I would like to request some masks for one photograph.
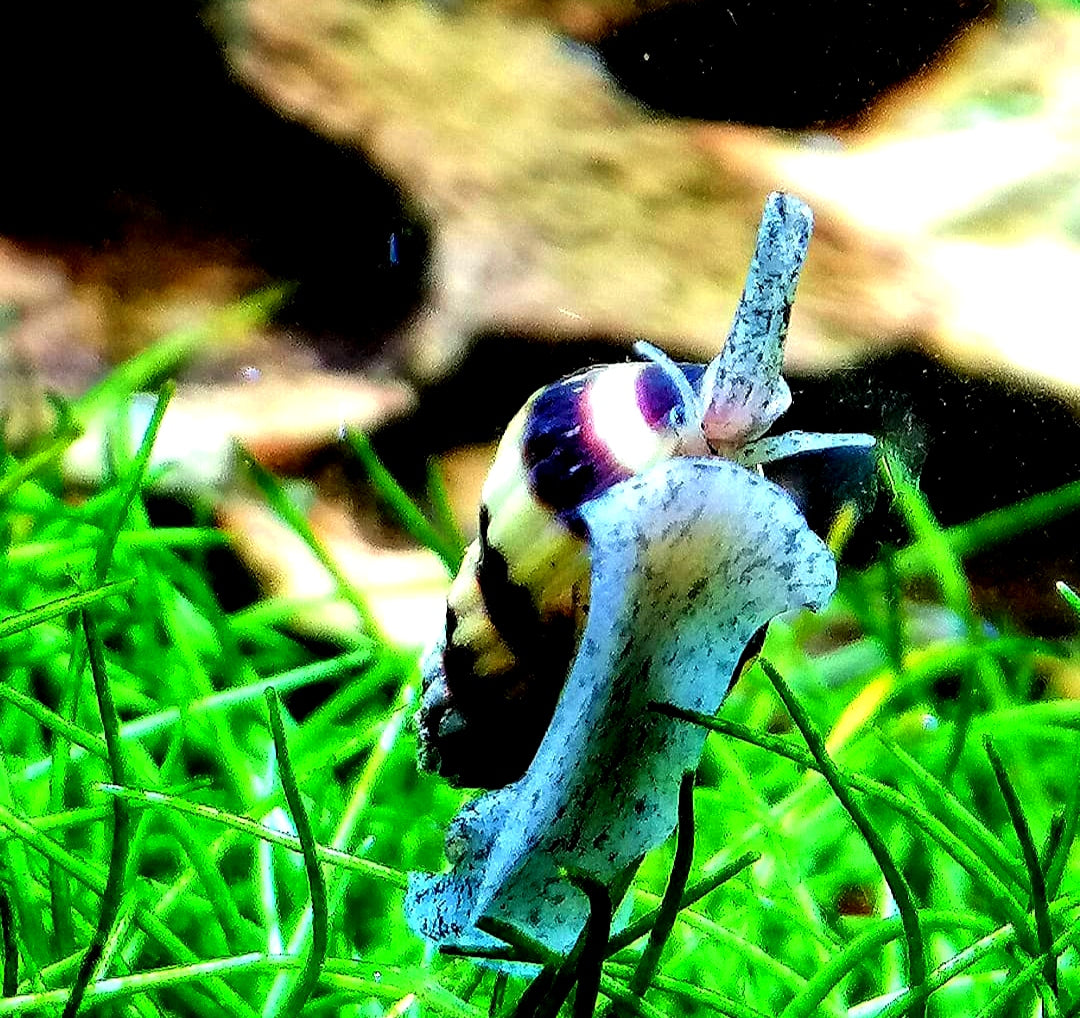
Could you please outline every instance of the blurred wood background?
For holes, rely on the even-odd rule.
[[[144,4],[124,0],[105,9],[16,7],[8,37],[21,41],[0,69],[8,106],[5,187],[0,194],[0,399],[16,438],[47,426],[46,391],[78,394],[123,356],[268,281],[294,281],[295,297],[271,329],[204,349],[187,367],[166,425],[182,436],[240,437],[267,463],[315,479],[332,530],[367,555],[409,555],[333,450],[343,423],[371,430],[390,464],[415,481],[427,455],[441,455],[466,530],[493,438],[531,389],[587,361],[618,358],[639,337],[686,357],[708,359],[721,345],[737,297],[765,192],[791,188],[815,205],[818,226],[792,324],[789,354],[800,424],[896,433],[920,446],[924,486],[948,523],[1080,475],[1080,337],[1070,295],[1079,276],[1080,12],[1070,5],[964,1],[785,4],[563,0],[238,0]],[[1037,582],[1075,571],[1074,543],[1058,541]],[[232,490],[223,517],[241,530],[254,524]],[[437,605],[441,577],[422,571],[430,605]]]

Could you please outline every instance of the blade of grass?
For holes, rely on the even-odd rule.
[[[945,603],[963,623],[967,633],[967,643],[974,648],[982,648],[985,642],[985,634],[975,613],[970,588],[958,556],[954,551],[921,492],[898,459],[885,453],[880,462],[890,482],[895,501],[912,535],[925,550],[930,572],[939,586]],[[955,773],[977,705],[976,689],[981,691],[993,709],[1010,702],[1005,678],[999,666],[990,655],[978,654],[966,671],[968,680],[961,685],[957,717],[945,773],[950,778]]]
[[[332,849],[344,853],[354,841],[357,827],[367,808],[374,788],[379,779],[402,732],[409,708],[413,700],[413,686],[407,682],[400,687],[397,698],[389,710],[378,741],[356,780],[345,808],[339,820],[331,842]],[[339,907],[347,888],[346,881],[339,878],[330,896],[331,913]],[[299,937],[304,926],[310,922],[310,914],[307,910],[294,936]]]
[[[381,645],[386,645],[387,641],[376,621],[363,595],[345,575],[336,561],[317,537],[305,516],[293,503],[276,478],[244,450],[242,461],[248,473],[273,511],[302,539],[318,562],[326,569],[336,585],[339,596],[355,610],[364,633]]]
[[[1066,831],[1067,819],[1067,810],[1059,807],[1052,815],[1045,839],[1039,852],[1039,865],[1044,874],[1048,873],[1052,862],[1059,851]],[[1055,894],[1047,884],[1047,896],[1052,899]]]
[[[100,540],[97,545],[94,575],[98,584],[104,583],[111,565],[118,538],[132,505],[140,490],[158,432],[168,405],[175,391],[175,384],[167,381],[162,387],[135,456],[127,468],[118,488],[117,503],[105,526]]]
[[[984,746],[1019,842],[1029,877],[1032,905],[1039,948],[1045,959],[1043,977],[1052,995],[1057,996],[1057,958],[1052,954],[1053,934],[1050,919],[1046,884],[1032,833],[1018,796],[992,740],[987,736],[984,740]]]
[[[954,831],[916,803],[887,785],[857,773],[840,772],[843,780],[854,790],[874,797],[910,820],[943,848],[972,878],[982,885],[989,898],[999,906],[1005,921],[1016,923],[1023,930],[1027,928],[1028,917],[1022,903],[985,862],[979,853],[966,844]],[[784,757],[801,766],[814,770],[818,769],[817,762],[811,754],[792,744],[786,739],[753,731],[741,725],[667,704],[651,703],[650,709],[674,718],[678,718],[757,746]]]
[[[800,995],[790,1006],[798,1006],[801,1013],[813,1014],[815,1008],[861,964],[866,964],[872,971],[876,966],[874,960],[885,946],[905,936],[901,917],[895,916],[884,919],[858,935],[816,972]],[[985,916],[938,910],[927,910],[920,915],[924,933],[954,934],[964,928],[981,935],[992,922]]]
[[[151,569],[148,578],[148,605],[153,605],[170,644],[178,657],[180,666],[177,670],[176,696],[196,703],[215,694],[214,685],[204,662],[213,654],[200,639],[190,612],[188,599],[178,597],[170,579]],[[214,712],[186,716],[189,737],[200,737],[212,757],[216,759],[218,772],[236,797],[242,802],[254,778],[248,758],[239,745],[228,718]]]
[[[1010,881],[1019,886],[1024,886],[1026,874],[1022,863],[1015,860],[1002,841],[980,821],[971,812],[950,789],[901,748],[895,741],[878,732],[878,738],[916,781],[921,791],[938,801],[947,811],[947,820],[957,832],[962,831],[969,842],[979,847],[983,858],[994,866],[995,870],[1002,879]]]
[[[122,1001],[134,995],[161,989],[184,987],[205,979],[214,978],[236,972],[275,971],[288,964],[293,960],[257,953],[233,957],[210,959],[99,980],[88,990],[85,1001],[88,1006],[99,1006],[109,1001]],[[0,1001],[0,1015],[12,1015],[36,1012],[48,1006],[62,1002],[68,994],[66,988],[36,993],[24,994]]]
[[[18,988],[18,978],[19,958],[17,942],[15,934],[15,921],[10,899],[6,889],[0,884],[0,941],[2,941],[3,959],[2,992],[4,997],[14,996]]]
[[[679,903],[679,911],[685,910],[759,860],[762,856],[756,852],[746,852],[731,863],[697,882],[686,890]],[[655,924],[660,914],[660,906],[650,912],[611,937],[609,942],[608,957],[612,956],[646,935]]]
[[[119,915],[127,882],[128,853],[131,830],[131,814],[126,802],[115,800],[107,879],[103,890],[97,926],[82,961],[63,1011],[63,1018],[72,1018],[78,1011],[90,980],[94,974],[113,925]],[[91,672],[100,712],[112,779],[117,785],[126,785],[128,780],[118,718],[106,672],[103,649],[94,618],[88,609],[83,609],[81,615]]]
[[[807,984],[809,978],[770,948],[771,944],[762,945],[751,929],[745,935],[735,932],[726,924],[695,910],[686,910],[680,914],[680,922],[685,924],[691,936],[713,941],[717,950],[733,965],[738,961],[742,963],[745,970],[774,982],[779,991],[795,997]],[[819,1011],[820,1014],[839,1015],[837,1008]]]
[[[670,936],[682,904],[692,864],[694,844],[694,810],[693,795],[695,774],[688,771],[682,778],[678,799],[676,849],[668,882],[646,945],[629,985],[631,994],[639,998],[644,995],[658,969],[662,951]]]
[[[1051,900],[1057,896],[1065,871],[1066,865],[1080,826],[1080,783],[1073,787],[1072,794],[1065,811],[1061,835],[1053,850],[1048,855],[1046,870],[1046,879],[1047,895]],[[1080,737],[1078,737],[1071,767],[1069,774],[1080,774]]]
[[[1007,951],[1017,938],[1016,928],[1011,924],[1006,924],[944,961],[931,973],[923,987],[901,991],[882,1010],[875,1012],[875,1018],[904,1018],[912,1004],[919,999],[925,1000],[933,993],[977,963],[997,951]],[[1019,985],[1003,988],[1005,1000],[1037,976],[1044,962],[1042,956],[1037,956],[1014,979]],[[1061,954],[1080,933],[1080,919],[1076,919],[1053,944],[1055,954]],[[924,915],[926,930],[931,931],[936,929],[934,912]],[[996,1012],[985,1009],[979,1013],[981,1018],[987,1018]],[[1075,908],[1077,903],[1069,903],[1068,908]],[[1067,911],[1065,906],[1054,911]],[[941,932],[946,932],[949,927],[943,927]]]
[[[39,578],[56,573],[68,574],[72,569],[80,568],[92,558],[100,534],[76,534],[62,540],[46,540],[30,541],[11,548],[5,559],[9,566],[34,567],[34,573]],[[122,531],[117,538],[117,547],[124,550],[138,550],[149,547],[176,549],[198,549],[229,544],[229,535],[196,527],[162,527],[149,531]]]
[[[169,966],[102,980],[90,989],[86,999],[96,1005],[112,1001],[120,1002],[134,995],[161,989],[179,990],[236,973],[270,973],[300,967],[300,958],[252,952],[244,955],[199,960],[181,965]],[[335,958],[327,960],[326,972],[342,985],[352,988],[352,996],[363,993],[391,1000],[414,993],[427,1010],[454,1018],[484,1018],[484,1013],[478,1008],[468,1005],[436,984],[424,984],[423,973],[395,971],[391,967],[349,959]],[[21,1014],[35,1011],[62,1000],[66,990],[60,989],[38,994],[24,994],[8,1000],[0,1000],[0,1015]]]
[[[588,939],[589,929],[587,923],[568,955],[556,964],[547,967],[536,977],[526,993],[522,996],[514,1010],[514,1018],[556,1018],[574,986]]]
[[[273,687],[268,687],[265,692],[271,730],[282,788],[301,847],[309,887],[310,907],[312,911],[311,940],[300,975],[278,999],[268,997],[263,1015],[299,1014],[317,985],[327,952],[329,921],[327,911],[327,890],[311,826],[289,758],[286,738],[276,691]]]
[[[345,435],[346,444],[363,466],[377,495],[391,511],[407,532],[421,544],[435,552],[440,558],[452,576],[460,565],[463,552],[452,536],[448,536],[436,529],[384,465],[375,452],[365,433],[349,428]]]
[[[104,760],[108,760],[108,749],[104,740],[46,707],[38,701],[9,685],[0,684],[0,699],[9,703],[37,722],[44,728],[68,740],[84,752]],[[25,770],[15,777],[17,781],[27,781],[27,774]]]
[[[176,842],[184,851],[202,886],[204,893],[212,908],[228,947],[233,948],[235,944],[249,949],[257,942],[255,925],[244,918],[232,891],[214,860],[212,854],[207,852],[205,842],[192,826],[182,815],[175,815],[170,812],[164,816],[165,823]]]
[[[842,778],[837,767],[826,750],[823,738],[780,674],[768,661],[761,659],[760,664],[804,739],[823,776],[861,834],[881,871],[897,905],[905,935],[909,981],[913,987],[921,985],[926,979],[925,947],[917,910],[911,891],[883,840],[852,796],[848,785]],[[789,1005],[784,1012],[785,1018],[807,1018],[812,1013]],[[916,1005],[911,1012],[915,1018],[925,1015],[925,1005]]]
[[[791,891],[794,902],[807,924],[806,929],[812,930],[819,964],[823,964],[831,952],[827,945],[830,934],[821,909],[803,880],[803,869],[796,857],[799,849],[783,831],[784,811],[776,809],[776,804],[768,800],[746,767],[742,758],[733,745],[723,740],[713,740],[712,744],[707,744],[721,770],[742,794],[742,807],[752,817],[767,841],[771,863]],[[725,801],[724,809],[741,807]]]
[[[383,725],[378,741],[356,783],[335,835],[334,847],[324,850],[331,853],[350,843],[356,826],[366,807],[371,790],[399,734],[407,703],[411,703],[411,685],[405,684],[399,691],[398,707]],[[254,821],[224,813],[216,813],[211,806],[208,815],[231,827],[211,845],[208,853],[214,860],[219,859],[236,845],[242,832],[236,828]],[[155,918],[162,919],[180,904],[196,873],[189,867],[173,883],[154,907]],[[358,868],[366,874],[394,882],[404,889],[406,878],[399,871],[360,859]],[[249,811],[263,817],[280,804],[276,795],[269,795],[249,805]],[[310,910],[306,909],[294,934],[295,945],[303,945],[307,925],[310,921]],[[344,880],[338,880],[331,898],[330,912],[335,915],[347,885]],[[269,842],[278,832],[269,832],[261,825],[256,825],[250,832]],[[205,808],[177,799],[174,808],[185,811],[200,811]],[[357,858],[340,852],[344,858],[340,861],[331,854],[324,859],[346,867]],[[299,842],[282,842],[297,852]],[[332,666],[352,656],[346,655],[331,661]],[[128,790],[112,790],[113,794],[128,794]],[[309,668],[323,667],[318,662]],[[137,956],[138,950],[132,950],[132,957]],[[133,937],[132,947],[137,946]],[[307,669],[298,669],[296,674]]]
[[[97,969],[101,974],[107,973],[112,965],[117,961],[116,956],[122,942],[129,934],[133,919],[136,902],[134,896],[127,896],[122,901],[121,907],[111,927],[107,938],[103,946]],[[127,973],[127,969],[121,966],[120,973]],[[123,965],[122,959],[118,964]]]
[[[6,618],[0,621],[0,640],[50,620],[98,603],[106,598],[128,591],[137,581],[133,578],[126,578],[52,600],[36,607]]]
[[[1015,939],[1015,929],[1010,925],[1001,927],[950,957],[935,968],[921,986],[904,990],[877,1014],[874,1018],[904,1018],[911,1013],[912,1008],[925,1003],[931,994],[984,959],[1008,946]]]
[[[567,872],[565,877],[588,897],[589,913],[585,928],[585,939],[577,969],[577,984],[572,1011],[573,1018],[593,1018],[602,975],[602,969],[610,932],[612,913],[612,899],[607,887],[587,874]]]
[[[479,989],[487,974],[481,966],[471,966],[472,971],[463,975],[462,980],[455,984],[454,990],[461,999],[468,1004]]]
[[[336,690],[306,718],[301,731],[297,733],[294,749],[298,758],[305,758],[315,749],[323,750],[335,725],[347,724],[350,715],[386,687],[398,684],[402,674],[415,665],[415,658],[411,655],[406,658],[391,651],[385,651],[377,654],[373,653],[364,663],[365,667]]]
[[[3,873],[5,887],[18,922],[20,937],[25,948],[27,965],[37,969],[47,963],[47,941],[43,913],[33,895],[33,870],[24,845],[13,841],[4,843],[0,860],[0,869]],[[22,817],[22,811],[12,789],[8,771],[6,752],[0,752],[0,802],[5,810]]]
[[[686,1002],[696,1009],[702,1009],[707,1013],[717,1013],[729,1018],[773,1018],[769,1014],[719,991],[702,987],[689,982],[658,973],[654,980],[655,987],[663,992]],[[601,992],[605,992],[602,985]]]
[[[105,892],[108,874],[103,867],[78,857],[62,848],[45,835],[4,807],[0,805],[0,824],[49,860],[58,862],[82,884],[101,897]],[[165,953],[182,964],[190,964],[198,961],[193,951],[152,912],[141,906],[135,912],[135,921],[160,947]],[[225,984],[218,984],[213,987],[218,1005],[234,1018],[255,1018],[255,1013],[247,1003]],[[70,991],[66,989],[61,991],[65,999]]]
[[[636,998],[627,991],[623,984],[607,976],[602,976],[599,989],[612,1003],[627,1013],[643,1018],[669,1018],[666,1012],[650,1004],[642,998]]]
[[[303,849],[298,837],[278,831],[248,817],[230,813],[214,806],[190,801],[165,792],[104,784],[98,786],[101,791],[115,798],[122,798],[136,808],[164,807],[192,817],[213,821],[231,829],[302,855]],[[390,885],[403,890],[407,887],[406,875],[395,869],[331,847],[316,845],[314,849],[320,862],[384,880]],[[260,808],[268,804],[256,804]]]
[[[450,574],[455,575],[459,568],[467,543],[453,512],[442,471],[434,458],[429,458],[427,465],[427,491],[434,518],[434,524],[438,532],[444,534],[455,550],[455,562],[447,564]]]
[[[508,1011],[507,1018],[535,1018],[538,1009],[544,1000],[553,994],[559,970],[559,964],[556,960],[544,966],[533,979],[523,992],[513,1007]]]
[[[0,503],[6,501],[24,484],[32,478],[40,471],[45,469],[60,459],[71,445],[80,437],[81,432],[79,428],[66,427],[42,449],[0,475]]]
[[[944,536],[951,552],[961,559],[1025,532],[1043,526],[1080,509],[1080,481],[1073,481],[1053,490],[1035,495],[1003,508],[991,511],[964,523],[945,529]],[[898,566],[905,577],[920,575],[930,567],[930,553],[921,543],[916,543],[898,552]]]
[[[122,402],[133,393],[146,387],[155,380],[173,372],[189,357],[207,343],[227,341],[231,336],[241,336],[265,324],[289,296],[292,288],[283,284],[262,289],[212,314],[202,323],[183,327],[165,336],[116,367],[100,382],[71,404],[71,415],[76,424],[84,428],[90,420]]]
[[[495,922],[495,927],[509,931],[509,942],[517,941],[525,949],[532,949],[536,958],[545,961],[544,968],[522,995],[512,1013],[514,1018],[556,1018],[579,977],[583,963],[593,965],[594,961],[587,952],[606,949],[610,932],[610,917],[613,910],[613,902],[620,901],[627,891],[640,862],[640,859],[629,866],[606,887],[591,878],[565,872],[563,876],[585,893],[590,902],[590,913],[572,949],[564,959],[556,956],[507,924]],[[598,887],[602,889],[608,919],[603,941],[598,945],[594,939],[598,931],[592,917],[593,897]],[[602,969],[603,957],[594,963]],[[587,883],[590,890],[583,888],[583,882]]]
[[[118,539],[133,503],[139,492],[164,414],[175,388],[171,383],[166,383],[156,401],[154,409],[136,453],[118,487],[115,501],[96,546],[94,568],[94,577],[98,585],[104,584],[109,572]],[[66,917],[71,914],[70,889],[67,876],[56,864],[50,864],[50,891],[55,914],[61,917],[55,929],[58,950],[65,954],[72,943],[72,934]],[[52,756],[53,768],[50,784],[50,808],[56,811],[63,808],[70,746],[67,740],[61,738],[54,744]],[[83,649],[77,645],[70,663],[70,686],[65,690],[62,715],[74,719],[82,677]],[[73,987],[72,1000],[65,1008],[65,1014],[76,1012],[86,984],[78,981],[83,978],[89,980],[93,970],[85,970],[85,961]],[[126,810],[124,819],[114,809],[114,848],[118,837],[122,837],[125,850],[129,849]],[[103,935],[99,924],[99,933],[92,942],[92,947]],[[86,630],[88,617],[84,609],[83,623]],[[61,831],[57,834],[63,842],[65,832]],[[104,665],[103,657],[98,660],[103,671]],[[93,951],[88,951],[86,958],[90,959]],[[94,674],[96,687],[99,678]]]
[[[356,827],[368,804],[372,790],[396,743],[404,723],[407,709],[413,698],[413,686],[407,682],[400,687],[398,696],[384,725],[380,740],[372,751],[353,788],[332,840],[332,848],[344,852],[354,839]],[[291,936],[288,946],[289,953],[296,954],[308,935],[313,919],[313,911],[309,906],[304,911]],[[347,890],[347,884],[338,878],[328,898],[330,912],[336,913]],[[277,980],[275,986],[283,981]]]
[[[942,529],[933,515],[925,499],[899,459],[885,452],[880,461],[882,471],[912,537],[924,551],[929,569],[940,586],[945,603],[966,623],[972,612],[969,584],[955,553]],[[890,561],[895,573],[896,561],[894,556]]]
[[[498,939],[513,948],[519,957],[535,964],[554,965],[561,961],[561,956],[538,940],[504,920],[488,916],[481,916],[476,923],[477,929]]]
[[[978,1012],[977,1018],[995,1018],[999,1015],[1010,1014],[1005,1009],[1015,994],[1038,978],[1045,968],[1046,957],[1040,956],[1034,958],[1019,972],[1006,983],[990,1002]],[[1080,938],[1080,919],[1076,919],[1050,946],[1047,957],[1055,959],[1063,953]]]
[[[72,922],[73,910],[69,875],[58,863],[49,861],[50,901],[54,917],[53,936],[56,953],[65,957],[75,951],[75,938]],[[49,775],[49,811],[55,813],[61,812],[67,805],[67,790],[72,741],[60,732],[55,732],[50,754],[52,765]],[[61,695],[58,716],[68,725],[75,728],[83,676],[84,655],[81,645],[77,645],[69,657],[67,676]],[[56,841],[66,849],[69,843],[66,828],[56,831]],[[99,747],[107,755],[107,748],[101,739]]]
[[[283,691],[295,689],[340,675],[365,663],[371,653],[366,649],[359,649],[336,657],[300,666],[287,672],[282,672],[246,685],[216,692],[178,707],[174,707],[124,723],[121,728],[122,739],[129,742],[169,729],[179,723],[185,716],[226,709],[260,698],[271,684]],[[106,760],[107,752],[103,741],[60,717],[29,698],[0,684],[0,698],[9,700],[45,726],[64,735],[74,743],[71,752],[73,759],[79,759],[86,751]],[[19,776],[19,780],[26,782],[36,779],[49,771],[51,763],[48,757],[27,766]]]

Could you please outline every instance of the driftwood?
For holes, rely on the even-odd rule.
[[[684,355],[711,356],[734,304],[762,193],[777,186],[802,194],[816,206],[819,228],[793,324],[788,366],[796,371],[847,361],[898,342],[919,342],[971,370],[1010,368],[1072,388],[1080,384],[1080,364],[1057,338],[1075,334],[1071,312],[1058,300],[1024,301],[1032,285],[1048,293],[1080,269],[1076,249],[1047,213],[1068,203],[1078,149],[1068,82],[1079,36],[1076,17],[1034,17],[1025,25],[984,24],[956,45],[941,71],[929,72],[885,102],[857,128],[828,139],[655,118],[619,94],[595,63],[583,58],[542,20],[474,6],[444,8],[411,0],[389,2],[245,0],[229,52],[240,74],[271,102],[330,137],[360,148],[426,212],[433,223],[434,247],[427,301],[405,334],[416,367],[431,375],[447,369],[476,332],[507,332],[552,337],[646,338]],[[972,232],[987,217],[1019,219],[1018,228],[988,246]],[[1030,105],[1001,112],[1020,95]]]
[[[716,352],[736,301],[761,200],[774,182],[772,165],[758,162],[754,132],[710,130],[707,141],[698,124],[659,120],[616,92],[594,63],[584,60],[544,23],[485,9],[446,10],[410,0],[386,2],[251,0],[238,9],[243,22],[230,52],[240,73],[274,104],[339,141],[358,146],[426,212],[434,225],[429,297],[406,335],[416,367],[431,375],[445,370],[477,331],[504,331],[549,336],[643,337],[686,355],[708,356]],[[939,299],[932,278],[920,273],[898,246],[868,235],[819,205],[819,228],[792,328],[792,363],[818,364],[846,356],[846,343],[871,334],[881,342],[937,328]]]

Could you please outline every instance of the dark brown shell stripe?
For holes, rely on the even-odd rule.
[[[441,772],[464,785],[495,787],[514,781],[527,769],[546,729],[572,661],[588,604],[588,559],[576,523],[577,507],[649,464],[671,455],[674,445],[673,414],[679,413],[680,395],[667,373],[656,364],[624,364],[587,370],[537,392],[513,421],[498,449],[481,507],[478,538],[468,553],[449,595],[442,667],[446,701],[428,695],[419,716],[430,740],[438,745]],[[630,437],[634,462],[626,463],[605,437],[616,444]]]

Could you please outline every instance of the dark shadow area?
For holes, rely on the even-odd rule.
[[[661,114],[798,129],[842,123],[855,118],[877,95],[921,69],[970,21],[992,10],[991,0],[817,0],[806,4],[776,0],[686,0],[646,14],[616,29],[594,46],[620,87],[651,109]]]
[[[329,342],[335,359],[349,361],[352,347],[375,342],[408,316],[420,300],[427,252],[427,229],[396,188],[353,150],[334,144],[276,113],[229,76],[216,40],[201,20],[195,0],[120,0],[109,4],[11,4],[6,11],[0,89],[6,98],[3,125],[6,185],[0,197],[0,232],[47,246],[81,245],[106,252],[134,234],[215,241],[275,279],[294,280],[299,286],[284,321]]]
[[[190,556],[193,560],[201,560],[205,567],[201,572],[206,577],[219,606],[226,613],[239,612],[254,605],[261,596],[260,586],[247,567],[228,544],[220,543],[201,549]],[[186,498],[160,494],[144,498],[150,522],[155,527],[175,527],[208,526],[212,522],[207,512],[198,512]]]
[[[951,526],[1080,479],[1080,419],[1065,401],[1044,389],[1003,379],[963,377],[922,353],[900,352],[818,379],[790,379],[794,406],[781,420],[782,430],[867,431],[894,445],[916,473],[929,502],[942,525]],[[1031,631],[1054,636],[1075,631],[1075,619],[1053,589],[1055,579],[1080,584],[1080,565],[1076,557],[1077,513],[986,550],[969,561],[969,571],[985,611],[1011,618]],[[901,545],[909,541],[906,529],[882,499],[844,555],[851,561],[870,561],[884,544]]]

